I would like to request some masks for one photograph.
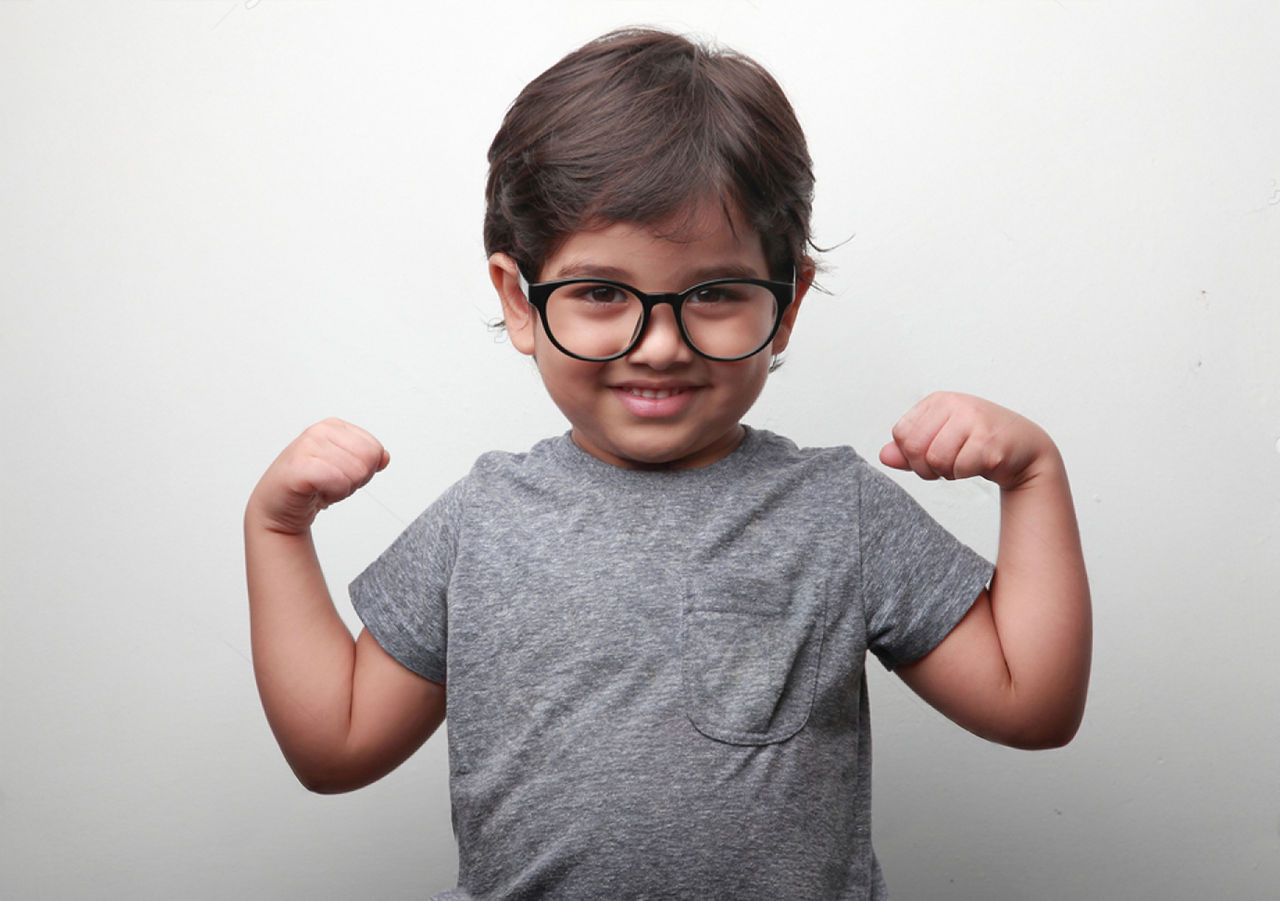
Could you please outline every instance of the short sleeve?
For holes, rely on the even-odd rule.
[[[968,611],[992,576],[993,566],[938,524],[907,492],[882,473],[867,466],[860,483],[860,579],[869,648],[889,670],[918,659],[937,646]]]
[[[445,684],[448,628],[448,589],[455,559],[466,484],[465,479],[450,488],[418,518],[349,587],[350,600],[368,632],[388,654],[409,669],[430,680]]]

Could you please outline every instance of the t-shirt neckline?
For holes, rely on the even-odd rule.
[[[744,466],[757,453],[763,441],[764,433],[743,423],[744,436],[736,447],[723,457],[705,466],[681,469],[632,469],[619,466],[600,459],[582,448],[574,441],[570,429],[550,440],[551,450],[561,461],[586,474],[612,481],[631,482],[652,481],[695,480],[720,476]]]

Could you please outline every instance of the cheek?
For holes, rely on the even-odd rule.
[[[583,392],[596,386],[599,379],[599,372],[603,364],[590,363],[569,358],[548,344],[542,344],[534,358],[547,391],[556,401],[578,399],[581,403]]]
[[[722,372],[722,384],[732,385],[738,394],[754,398],[762,391],[769,373],[772,357],[766,354],[762,354],[748,360],[733,364],[718,364],[729,368]]]

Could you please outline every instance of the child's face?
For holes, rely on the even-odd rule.
[[[730,453],[742,439],[741,419],[756,400],[765,383],[773,356],[785,349],[808,279],[798,279],[795,302],[788,308],[772,344],[750,358],[734,362],[713,362],[694,353],[681,337],[670,305],[656,306],[640,343],[626,356],[608,362],[586,362],[564,355],[549,342],[536,312],[529,307],[519,289],[514,261],[502,253],[491,258],[491,275],[502,298],[506,322],[514,347],[534,357],[550,396],[571,423],[573,441],[597,458],[624,468],[693,468],[708,465]],[[680,240],[662,238],[661,230],[622,222],[570,235],[535,276],[540,282],[573,277],[601,277],[623,282],[645,292],[678,292],[711,278],[739,276],[767,279],[770,275],[759,234],[739,221],[730,224],[718,204],[703,204],[696,212],[693,229],[681,229]]]

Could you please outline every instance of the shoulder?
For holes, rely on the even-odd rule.
[[[843,522],[847,526],[855,526],[861,516],[863,484],[877,474],[868,462],[851,446],[801,446],[789,438],[763,430],[752,430],[744,444],[745,454],[733,478],[725,481],[736,483],[736,487],[724,489],[731,495],[757,499],[767,507],[785,508],[791,516],[800,515],[803,521],[820,521],[825,531],[836,528]]]
[[[469,473],[462,481],[472,492],[509,490],[522,486],[527,487],[547,484],[567,477],[573,479],[574,463],[579,454],[568,435],[564,434],[541,440],[525,451],[514,452],[501,450],[489,451],[478,457]]]
[[[879,474],[853,447],[846,445],[824,447],[800,446],[791,439],[763,429],[750,429],[744,446],[749,453],[751,466],[763,470],[801,473],[808,477],[833,477],[857,481],[869,474]]]
[[[511,493],[513,485],[527,478],[529,473],[535,471],[545,464],[539,461],[547,455],[543,446],[556,439],[548,439],[526,452],[490,451],[480,454],[466,473],[447,487],[422,511],[410,527],[409,531],[426,531],[443,528],[456,530],[473,510],[491,506],[495,497]]]
[[[451,489],[467,522],[486,522],[559,510],[563,501],[594,488],[594,481],[579,459],[583,454],[574,447],[567,434],[541,440],[526,451],[490,451],[479,456],[468,473]]]
[[[758,465],[784,471],[790,469],[800,471],[812,478],[833,479],[855,485],[871,506],[886,503],[914,503],[909,492],[878,465],[865,458],[849,445],[825,446],[800,446],[790,439],[768,431],[753,429],[750,434],[756,446],[755,461]]]
[[[836,505],[855,512],[861,520],[914,527],[931,519],[907,489],[876,464],[863,457],[851,446],[801,447],[790,439],[764,430],[752,430],[749,434],[750,462],[743,467],[746,481],[758,482],[786,483],[794,489],[812,495],[814,503],[826,507]]]

